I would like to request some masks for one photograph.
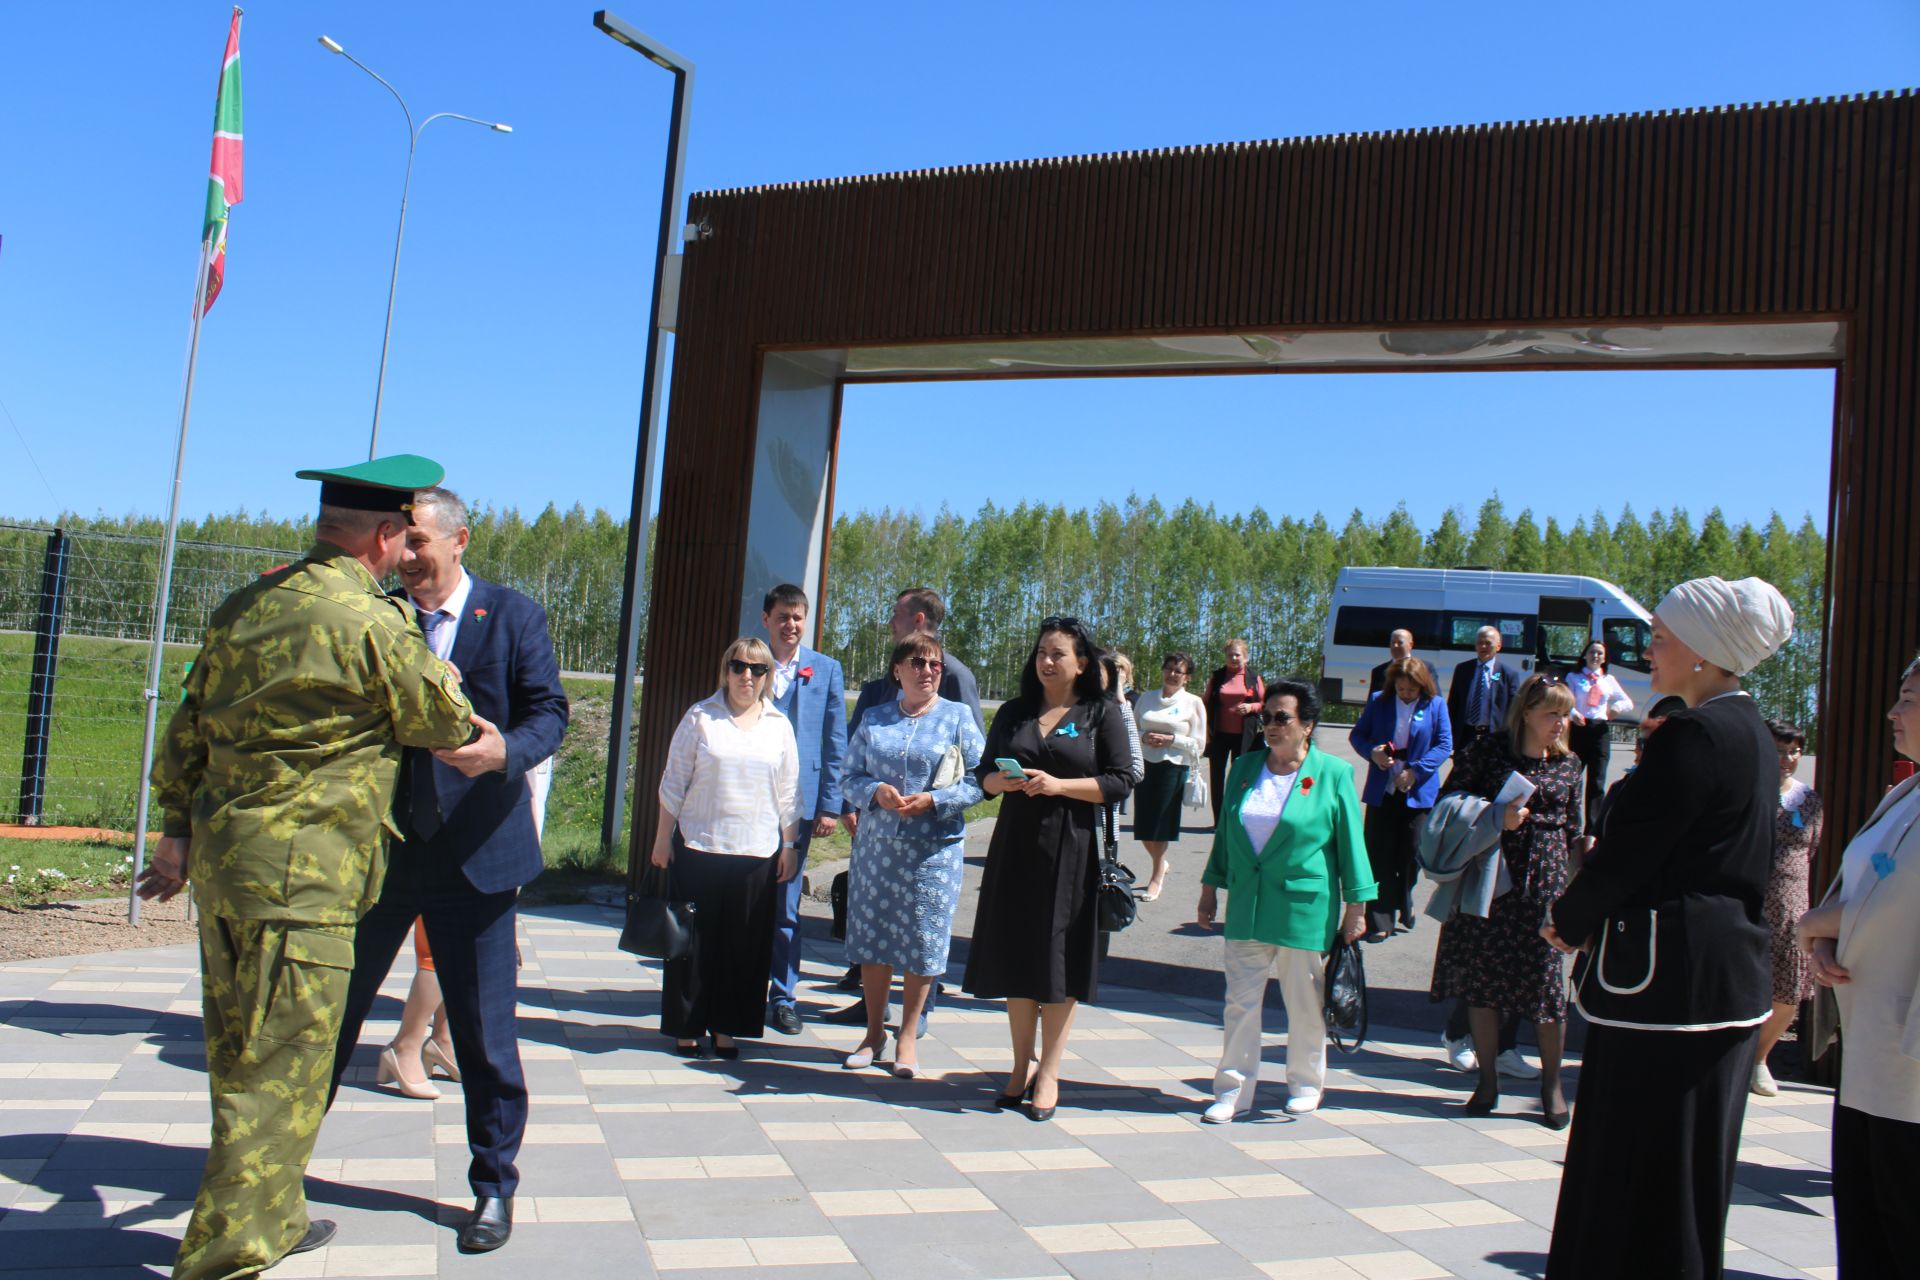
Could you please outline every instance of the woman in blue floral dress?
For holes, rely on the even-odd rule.
[[[846,945],[848,961],[861,966],[867,1021],[867,1036],[844,1064],[851,1070],[868,1067],[885,1048],[885,1020],[893,969],[905,971],[901,1028],[916,1028],[933,979],[946,971],[953,920],[963,886],[965,811],[984,797],[975,775],[985,740],[968,706],[938,696],[944,654],[938,638],[923,632],[910,635],[893,649],[889,676],[901,692],[897,699],[866,711],[849,743],[842,790],[848,807],[860,813],[851,858]],[[917,1049],[913,1037],[897,1036],[893,1075],[910,1079],[917,1070]]]

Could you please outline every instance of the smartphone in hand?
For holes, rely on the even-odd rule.
[[[1017,760],[1007,757],[1000,757],[995,759],[996,766],[1004,775],[1015,780],[1024,780],[1027,776]]]

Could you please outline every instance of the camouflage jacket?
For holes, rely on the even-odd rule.
[[[471,707],[451,669],[433,655],[404,603],[388,597],[366,567],[340,547],[320,541],[306,559],[265,575],[227,597],[214,614],[158,751],[152,777],[166,835],[191,835],[188,872],[198,907],[209,916],[329,924],[354,923],[377,899],[386,870],[387,839],[402,747],[456,747],[469,739]]]

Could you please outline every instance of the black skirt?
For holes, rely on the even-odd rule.
[[[1181,834],[1181,813],[1189,768],[1170,762],[1148,762],[1145,766],[1145,776],[1133,791],[1134,811],[1133,833],[1136,840],[1162,842],[1178,841]]]
[[[1716,1280],[1723,1275],[1724,1235],[1736,1169],[1738,1142],[1757,1045],[1758,1026],[1699,1032],[1649,1031],[1589,1024],[1547,1267],[1547,1280],[1615,1280],[1636,1275],[1676,1280]]]
[[[697,905],[693,954],[664,965],[660,1030],[665,1034],[690,1041],[709,1031],[731,1037],[757,1037],[763,1034],[772,951],[778,856],[759,857],[711,853],[687,847],[675,831],[670,893],[674,899]]]

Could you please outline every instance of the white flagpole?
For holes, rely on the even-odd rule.
[[[165,626],[170,594],[184,462],[200,333],[210,272],[212,236],[201,244],[185,383],[169,510],[155,593],[154,630],[144,691],[145,715],[134,830],[134,881],[129,893],[129,923],[138,926],[140,916],[139,876],[144,864],[150,797],[150,776],[154,754],[160,678],[164,663]]]

